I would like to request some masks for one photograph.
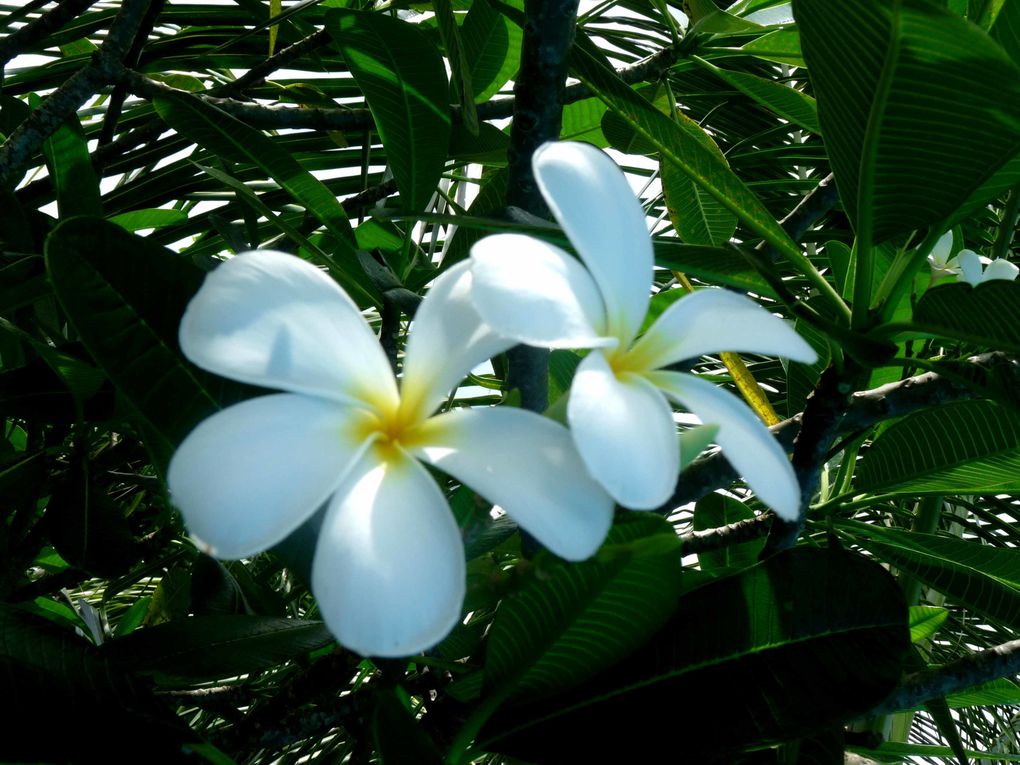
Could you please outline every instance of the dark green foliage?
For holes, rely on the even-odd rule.
[[[755,0],[584,4],[563,0],[459,0],[388,4],[295,0],[64,2],[0,3],[0,419],[0,681],[6,700],[0,759],[20,762],[402,763],[620,762],[843,763],[845,756],[987,762],[1017,752],[1016,630],[1020,624],[1020,365],[1020,282],[958,284],[950,273],[931,278],[926,259],[939,236],[952,228],[954,247],[1013,262],[1020,183],[1020,0]],[[675,498],[649,514],[618,508],[607,542],[589,561],[559,561],[463,484],[432,470],[462,533],[468,570],[462,622],[432,650],[407,659],[369,660],[340,647],[323,623],[308,583],[323,509],[271,550],[237,562],[209,558],[188,535],[162,480],[173,451],[204,417],[264,391],[206,374],[181,355],[177,329],[188,302],[220,259],[258,246],[291,252],[324,269],[356,302],[400,369],[411,318],[436,275],[469,258],[473,244],[496,231],[535,235],[570,251],[529,177],[534,145],[554,135],[611,148],[647,212],[656,264],[645,328],[693,287],[736,290],[790,322],[820,356],[812,365],[746,354],[741,361],[781,418],[776,434],[805,485],[804,529],[773,555],[781,527],[716,449],[694,456],[708,436],[677,408],[685,448]],[[565,422],[571,385],[588,349],[560,347],[547,356],[518,348],[477,369],[449,406],[520,406],[522,358],[533,390],[549,384],[551,418]],[[734,391],[734,367],[714,353],[676,366]],[[911,712],[867,720],[873,709]]]

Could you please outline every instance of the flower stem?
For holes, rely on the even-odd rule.
[[[775,425],[782,421],[772,406],[764,392],[738,354],[731,352],[722,352],[720,356],[723,363],[733,378],[735,384],[745,401],[767,426]],[[694,287],[683,273],[673,271],[674,276],[682,287],[689,293],[694,293]]]

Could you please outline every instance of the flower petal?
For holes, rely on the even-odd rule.
[[[787,322],[775,316],[749,298],[721,289],[703,289],[685,296],[669,306],[634,346],[629,355],[645,370],[657,369],[684,359],[694,359],[706,354],[730,351],[782,356],[805,363],[813,363],[817,358],[816,352]]]
[[[958,280],[965,282],[975,287],[983,281],[983,268],[980,257],[977,253],[968,249],[961,251],[955,259],[959,269],[960,273]]]
[[[358,412],[335,402],[294,394],[275,394],[247,400],[216,413],[198,425],[182,442],[170,462],[167,478],[172,499],[181,512],[190,533],[219,558],[239,559],[266,549],[297,528],[332,494],[363,447],[364,437],[358,437]]]
[[[651,509],[664,503],[674,490],[679,470],[679,445],[671,408],[661,393],[640,376],[628,374],[619,380],[601,352],[592,351],[579,365],[572,384],[567,409],[568,418],[576,445],[591,474],[620,505],[635,509]]]
[[[329,509],[320,532],[313,565],[312,588],[324,620],[343,645],[365,656],[399,657],[415,654],[438,643],[459,621],[465,592],[465,558],[460,533],[447,503],[434,480],[417,461],[398,450],[388,450],[384,461],[371,449],[352,472]]]
[[[535,346],[555,348],[577,348],[613,345],[618,341],[604,336],[606,330],[605,309],[598,287],[586,269],[574,258],[559,248],[532,237],[514,234],[500,234],[483,238],[471,249],[474,305],[485,321],[505,335]]]
[[[940,237],[933,246],[928,257],[928,261],[932,268],[938,270],[946,270],[954,241],[953,233],[950,229]]]
[[[721,447],[726,458],[765,504],[786,520],[794,520],[798,515],[800,503],[800,490],[791,464],[783,449],[761,421],[740,399],[725,390],[692,375],[661,371],[648,374],[648,379],[680,404],[695,414],[706,424],[718,424],[719,431],[714,440]]]
[[[982,280],[986,282],[993,280],[1002,280],[1011,281],[1015,280],[1020,272],[1020,268],[1016,265],[1002,258],[999,258],[992,261],[986,268],[983,275]]]
[[[423,420],[447,397],[452,389],[476,366],[516,344],[513,340],[497,333],[482,320],[471,299],[472,283],[471,263],[467,261],[457,264],[438,277],[417,310],[410,331],[405,354],[401,387],[401,407],[409,418]]]
[[[646,314],[653,271],[653,253],[644,212],[622,171],[606,154],[590,145],[578,142],[554,142],[545,144],[534,153],[533,165],[537,183],[548,205],[598,284],[606,305],[609,333],[618,338],[624,347],[637,335]]]
[[[612,521],[614,502],[591,477],[581,459],[566,428],[540,415],[520,409],[495,408],[491,409],[461,409],[433,418],[427,426],[427,443],[415,451],[427,461],[458,479],[501,507],[523,527],[554,553],[569,560],[582,560],[594,554],[606,536]]]
[[[357,306],[324,272],[296,257],[268,249],[238,254],[212,271],[188,306],[181,323],[179,337],[183,353],[198,366],[225,377],[257,385],[345,401],[357,400],[391,406],[396,402],[396,384],[384,353]]]

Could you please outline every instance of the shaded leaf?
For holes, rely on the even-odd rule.
[[[685,244],[679,242],[660,239],[654,242],[655,262],[661,267],[681,272],[690,277],[703,280],[711,284],[724,285],[744,291],[775,298],[775,292],[747,259],[734,249]]]
[[[973,191],[1020,149],[1020,71],[985,34],[944,8],[924,0],[906,0],[894,3],[877,0],[835,4],[824,0],[795,0],[794,7],[811,81],[818,101],[819,116],[843,204],[860,234],[875,242],[939,221],[955,211]],[[850,42],[842,32],[847,29],[855,30]]]
[[[54,290],[69,320],[90,354],[147,425],[153,443],[149,446],[156,454],[167,455],[199,421],[217,409],[229,390],[238,389],[195,368],[182,357],[177,341],[178,324],[188,302],[200,285],[205,274],[187,259],[102,219],[78,218],[61,224],[46,241],[46,264]]]
[[[695,61],[724,81],[758,103],[784,119],[813,133],[820,133],[817,114],[817,106],[814,99],[798,90],[782,83],[756,76],[745,72],[733,71],[717,67],[702,59],[695,57]]]
[[[357,268],[353,244],[354,236],[349,220],[335,195],[319,180],[299,164],[292,154],[265,135],[202,100],[185,94],[155,98],[153,104],[161,118],[177,131],[213,153],[234,162],[250,163],[261,169],[312,215],[319,219],[336,238],[338,257],[330,259],[329,264],[344,287],[359,302],[373,302],[376,296],[364,282]]]
[[[961,340],[997,350],[1020,352],[1020,282],[993,280],[974,287],[964,283],[948,284],[927,290],[914,309],[913,324],[918,331]]]
[[[461,33],[477,104],[487,101],[501,89],[516,72],[519,67],[520,53],[523,31],[502,14],[487,0],[477,0],[472,3],[461,28]],[[518,1],[510,4],[522,9],[524,4]]]
[[[99,181],[93,168],[90,154],[81,124],[77,117],[69,117],[43,144],[48,169],[53,180],[57,198],[58,209],[61,220],[77,215],[102,215]]]
[[[1020,491],[1020,414],[986,400],[973,400],[946,404],[914,413],[894,423],[877,438],[863,456],[855,485],[855,491],[914,495],[935,494],[976,494]]]
[[[490,633],[485,669],[485,684],[487,689],[510,689],[515,698],[543,695],[567,689],[626,655],[658,628],[674,607],[681,588],[679,544],[670,524],[653,515],[624,515],[611,529],[606,546],[595,560],[560,567],[549,577],[531,581],[527,587],[503,600],[498,609]]]
[[[852,533],[858,543],[895,567],[907,572],[928,586],[944,594],[958,604],[1015,629],[1020,623],[1020,558],[1012,548],[998,548],[972,541],[896,529],[885,529],[853,522],[846,522],[841,526]]]
[[[364,94],[387,152],[387,156],[405,208],[414,212],[423,212],[434,191],[444,167],[450,132],[449,86],[442,57],[427,38],[413,25],[380,13],[333,9],[326,14],[326,26],[346,59],[351,72]]]
[[[119,667],[107,661],[88,641],[47,621],[7,604],[0,604],[0,673],[7,702],[4,715],[5,727],[3,751],[5,759],[29,762],[49,761],[81,762],[95,759],[96,730],[115,730],[117,735],[104,737],[101,758],[105,761],[133,761],[141,750],[153,761],[179,761],[182,746],[197,738]],[[48,724],[60,730],[60,735],[39,735],[42,710]]]
[[[797,547],[738,574],[712,582],[682,596],[676,613],[648,643],[620,665],[568,693],[543,702],[497,713],[482,734],[485,748],[543,763],[653,760],[666,750],[677,758],[709,755],[719,759],[745,747],[809,736],[864,712],[883,699],[900,680],[901,662],[910,645],[903,599],[895,580],[878,564],[838,550]]]
[[[216,615],[179,619],[137,631],[123,638],[111,641],[103,645],[106,655],[132,670],[194,680],[221,678],[270,668],[328,645],[334,639],[322,622],[239,615]]]
[[[113,577],[124,573],[138,559],[140,552],[122,510],[106,491],[91,478],[86,460],[79,456],[73,460],[69,471],[54,489],[47,507],[46,519],[54,548],[69,562],[99,576]]]
[[[744,503],[719,493],[711,493],[699,500],[696,504],[693,519],[694,530],[698,531],[716,528],[752,518],[754,514]],[[737,569],[753,565],[764,544],[764,538],[739,544],[726,546],[721,549],[706,551],[698,553],[698,558],[703,569],[707,571],[722,569]]]
[[[402,689],[380,688],[375,692],[375,704],[372,711],[371,722],[372,738],[382,765],[440,765],[442,758],[438,750],[422,727],[418,725],[410,708],[410,700]]]

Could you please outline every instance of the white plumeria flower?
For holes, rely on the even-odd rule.
[[[800,492],[789,459],[764,425],[739,398],[693,375],[666,369],[676,362],[723,350],[782,355],[808,364],[816,360],[815,352],[789,325],[745,297],[718,289],[704,289],[678,300],[664,312],[644,335],[636,340],[648,307],[653,269],[653,252],[643,211],[622,172],[607,155],[585,143],[562,142],[543,145],[534,155],[533,170],[544,198],[588,269],[560,248],[524,235],[504,234],[482,239],[472,250],[475,304],[485,321],[500,332],[539,347],[593,349],[579,364],[569,395],[567,416],[577,447],[591,473],[621,505],[636,509],[654,508],[665,502],[676,487],[680,451],[670,398],[719,429],[715,441],[761,499],[785,519],[797,517]]]
[[[1016,279],[1020,269],[1015,264],[1000,258],[993,261],[982,257],[972,250],[966,249],[961,251],[955,259],[959,266],[959,272],[958,281],[966,282],[974,287],[987,281],[1000,280],[1012,281]]]
[[[953,242],[953,231],[946,231],[936,242],[927,258],[932,270],[933,277],[937,278],[944,274],[958,275],[960,271],[958,258],[951,257]]]
[[[975,287],[984,282],[996,280],[1014,281],[1020,273],[1020,269],[1014,264],[1002,258],[991,260],[981,256],[969,249],[962,250],[954,257],[950,258],[953,241],[952,231],[948,231],[936,242],[927,258],[935,279],[945,274],[956,276],[958,282],[965,282]]]
[[[200,367],[229,378],[287,392],[254,398],[230,407],[203,421],[182,443],[171,461],[168,477],[171,494],[190,531],[209,552],[223,558],[240,558],[262,551],[283,539],[328,501],[313,561],[311,586],[325,621],[343,645],[364,655],[407,656],[436,644],[459,621],[465,589],[465,563],[461,536],[444,495],[419,459],[441,469],[496,503],[552,551],[572,561],[589,557],[603,541],[611,522],[613,502],[587,473],[565,427],[535,413],[509,408],[462,409],[430,416],[470,369],[513,344],[481,322],[468,296],[472,277],[466,262],[440,276],[417,311],[408,339],[400,387],[368,323],[345,292],[319,269],[295,257],[270,250],[239,254],[210,273],[181,320],[180,343],[185,355]]]

